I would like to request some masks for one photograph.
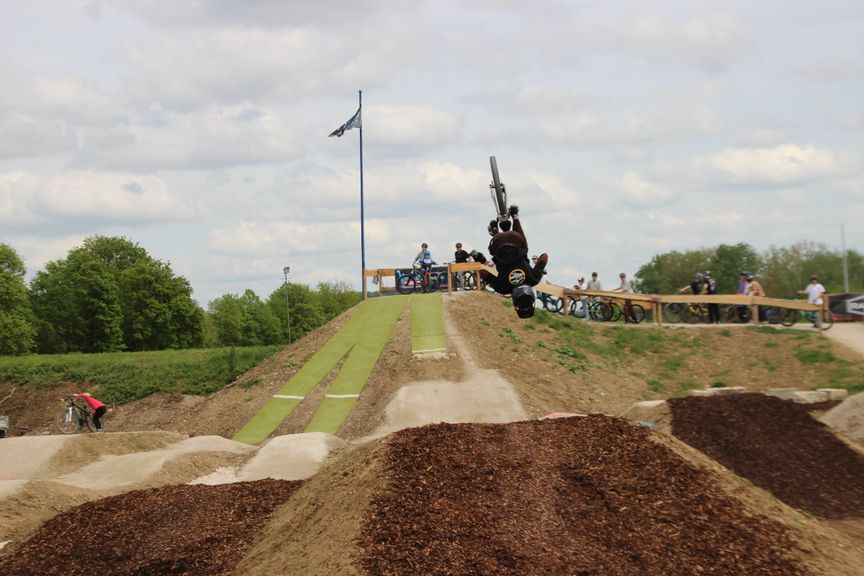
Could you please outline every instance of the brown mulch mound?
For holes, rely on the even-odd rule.
[[[748,515],[740,502],[722,493],[709,473],[688,463],[667,448],[649,440],[649,430],[612,417],[596,416],[505,424],[443,424],[405,430],[390,438],[386,469],[388,484],[372,503],[359,544],[365,555],[359,561],[366,574],[529,575],[540,574],[677,576],[746,574],[752,576],[790,576],[808,573],[791,557],[797,543],[784,527],[766,517]]]
[[[810,416],[807,407],[761,394],[742,394],[716,397],[690,397],[670,400],[673,434],[738,474],[770,492],[787,504],[825,518],[864,516],[864,457],[836,437],[827,427]]]
[[[114,575],[229,575],[242,558],[257,530],[261,528],[269,515],[292,495],[302,482],[261,480],[223,485],[182,485],[135,491],[85,504],[52,518],[32,537],[14,550],[12,555],[0,561],[0,574],[37,575],[109,574]]]

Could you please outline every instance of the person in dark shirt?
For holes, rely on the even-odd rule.
[[[470,254],[465,250],[464,250],[461,242],[457,242],[455,246],[454,259],[454,263],[465,263],[473,260]],[[454,274],[457,286],[457,290],[465,290],[465,276],[471,272],[458,272]]]
[[[704,275],[703,290],[705,295],[714,295],[717,293],[716,288],[716,283],[710,271],[706,271]],[[708,323],[720,323],[719,310],[719,304],[715,303],[708,303]]]

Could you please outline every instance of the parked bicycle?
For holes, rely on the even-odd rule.
[[[726,323],[739,323],[746,324],[753,318],[749,307],[744,305],[730,305],[728,306],[721,307],[721,320]]]
[[[424,293],[437,291],[439,284],[437,274],[433,274],[428,267],[415,267],[407,274],[401,274],[397,282],[397,290],[402,294],[410,294],[420,290]]]
[[[55,415],[55,422],[59,429],[64,434],[73,434],[86,427],[90,432],[94,432],[98,429],[92,419],[92,413],[83,401],[79,400],[72,396],[67,396],[60,401],[64,404],[64,408]],[[101,419],[104,430],[105,416],[103,415]]]
[[[803,315],[807,321],[816,326],[817,314],[821,315],[821,326],[822,330],[829,330],[833,325],[833,316],[829,310],[821,310],[818,312],[807,312],[791,309],[772,307],[768,307],[765,312],[766,318],[769,324],[782,324],[783,326],[790,327],[797,323]]]

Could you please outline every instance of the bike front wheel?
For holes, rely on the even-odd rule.
[[[397,283],[397,290],[402,294],[411,294],[417,289],[418,285],[416,278],[412,276],[401,276]]]
[[[81,424],[77,415],[73,409],[64,409],[57,413],[55,417],[55,422],[59,430],[64,434],[75,434],[80,428]]]
[[[631,306],[632,314],[630,320],[637,324],[642,322],[645,320],[646,314],[645,308],[638,304],[634,304]]]

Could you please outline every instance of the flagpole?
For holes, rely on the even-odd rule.
[[[360,206],[361,228],[361,286],[365,280],[365,271],[366,267],[365,256],[365,225],[364,202],[364,182],[363,159],[363,131],[362,108],[362,90],[358,90],[358,95],[360,119],[359,133],[360,145]]]

